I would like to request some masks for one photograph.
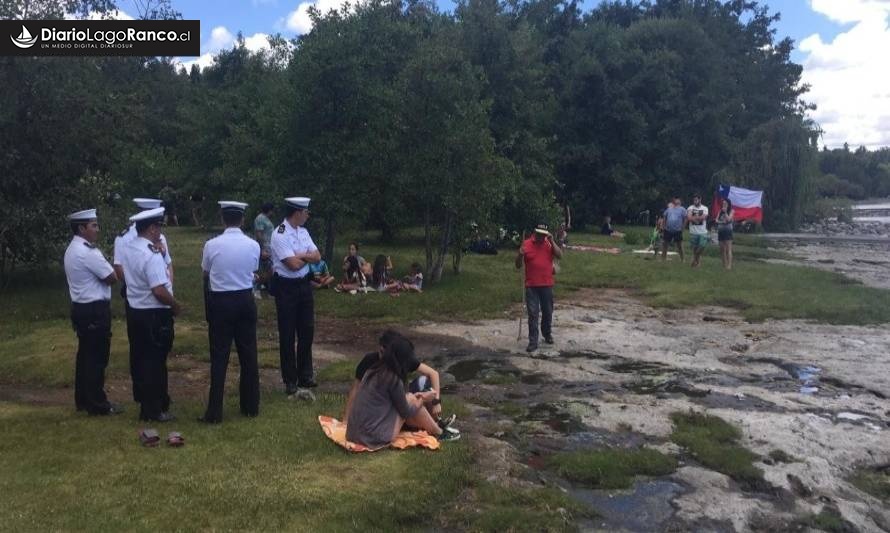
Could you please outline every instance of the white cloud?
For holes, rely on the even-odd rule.
[[[203,47],[204,50],[212,52],[216,52],[229,47],[235,42],[235,35],[230,32],[225,26],[217,26],[212,29],[210,38]]]
[[[257,33],[255,34],[244,38],[245,46],[250,52],[256,53],[262,50],[267,50],[271,48],[269,42],[269,35],[264,33]]]
[[[833,21],[841,23],[859,22],[886,16],[888,9],[890,9],[890,0],[809,0],[809,4],[813,10],[826,16]]]
[[[325,14],[332,10],[339,11],[342,7],[348,3],[354,7],[361,0],[316,0],[301,2],[296,9],[288,14],[285,20],[285,27],[289,30],[293,31],[299,34],[309,33],[312,28],[312,22],[309,16],[309,11],[310,7],[314,7],[323,14]]]
[[[855,24],[849,29],[839,34],[829,42],[825,42],[820,35],[814,34],[801,41],[799,47],[804,54],[802,81],[811,85],[810,92],[803,97],[818,106],[810,115],[824,130],[823,142],[830,147],[840,146],[846,142],[853,146],[864,145],[870,148],[890,145],[890,124],[886,119],[890,114],[890,96],[886,89],[890,84],[890,34],[888,19],[890,15],[890,0],[810,0],[811,9],[837,22]]]
[[[135,18],[122,10],[116,9],[103,14],[96,11],[91,11],[85,20],[135,20]],[[83,20],[83,18],[76,14],[68,13],[64,16],[66,20]]]
[[[203,52],[201,56],[187,61],[177,60],[175,64],[189,72],[193,65],[197,65],[202,70],[213,65],[216,56],[219,52],[233,48],[238,37],[224,26],[217,26],[212,29],[210,37],[202,46]],[[250,36],[244,37],[245,48],[252,53],[257,53],[271,48],[269,41],[269,35],[265,33],[256,33]]]

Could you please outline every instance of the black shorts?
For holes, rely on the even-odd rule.
[[[733,229],[725,229],[723,230],[718,230],[718,242],[729,241],[733,240]]]
[[[675,242],[677,243],[681,243],[683,239],[683,234],[682,230],[676,232],[672,231],[665,230],[663,234],[664,244],[670,244]]]

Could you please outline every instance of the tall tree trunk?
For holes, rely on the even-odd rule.
[[[436,283],[440,281],[443,273],[445,260],[448,250],[448,246],[451,239],[453,224],[453,217],[449,214],[442,225],[440,242],[437,248],[436,259],[431,274],[431,282]]]
[[[329,265],[332,264],[336,233],[335,228],[335,215],[330,215],[326,218],[325,233],[325,241],[324,258]]]
[[[461,273],[461,263],[463,255],[463,251],[459,248],[453,252],[452,257],[452,265],[453,273],[457,275]]]
[[[425,271],[428,276],[431,272],[432,264],[432,230],[430,216],[430,211],[427,205],[424,210],[424,219],[425,241]]]

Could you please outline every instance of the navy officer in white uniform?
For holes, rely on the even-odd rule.
[[[273,268],[272,292],[275,297],[278,325],[281,374],[288,395],[298,392],[298,388],[308,388],[316,386],[313,376],[312,347],[314,332],[314,307],[313,290],[310,282],[309,264],[320,262],[321,256],[308,231],[303,227],[308,219],[310,199],[305,197],[285,198],[285,219],[272,234],[270,245]]]
[[[136,224],[132,223],[116,237],[114,241],[113,264],[118,278],[121,282],[121,295],[124,300],[127,325],[128,338],[132,338],[130,331],[131,326],[128,302],[126,298],[126,282],[122,265],[128,244],[137,237]],[[173,280],[173,272],[172,259],[165,235],[161,233],[159,247],[166,263],[169,277]],[[144,211],[161,207],[162,201],[158,199],[146,198],[133,198],[133,201],[140,210]],[[139,391],[137,384],[135,362],[133,359],[134,349],[130,345],[130,372],[133,383],[133,401],[140,402]]]
[[[140,420],[165,422],[176,419],[169,412],[170,402],[166,361],[174,338],[174,316],[179,313],[180,307],[173,295],[173,288],[163,255],[159,247],[164,214],[164,207],[140,212],[129,219],[136,224],[137,237],[128,243],[124,251],[122,265],[127,283],[126,296],[129,306],[129,335],[135,369],[134,389],[139,389]]]
[[[223,233],[205,243],[202,258],[202,269],[209,282],[207,317],[209,327],[211,370],[210,390],[207,408],[200,421],[208,423],[220,423],[222,419],[225,381],[233,338],[238,354],[240,369],[240,381],[239,392],[241,413],[249,418],[259,414],[259,382],[256,333],[257,311],[252,292],[255,272],[259,269],[260,247],[257,241],[245,235],[241,229],[247,204],[233,201],[220,201],[221,215],[226,228]]]
[[[75,371],[75,403],[78,411],[84,410],[91,415],[108,415],[122,412],[121,408],[109,402],[104,391],[104,375],[109,359],[111,332],[111,314],[110,309],[111,287],[117,280],[114,270],[97,246],[99,227],[95,209],[89,209],[70,214],[69,219],[73,237],[64,255],[64,267],[72,303],[71,320],[78,337]]]

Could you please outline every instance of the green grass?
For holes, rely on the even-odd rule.
[[[850,478],[850,482],[856,487],[864,492],[873,496],[885,502],[890,503],[890,468],[885,467],[880,469],[870,468],[860,468],[856,470]]]
[[[677,467],[677,462],[674,458],[648,448],[638,449],[617,449],[587,450],[557,453],[549,457],[547,461],[548,466],[552,468],[562,477],[598,489],[625,489],[631,487],[634,477],[639,475],[652,476],[660,476],[672,473]]]
[[[837,509],[831,508],[826,506],[817,514],[813,514],[797,521],[797,525],[831,533],[855,533],[859,531],[856,527],[845,519],[843,517]]]
[[[316,377],[319,382],[329,382],[350,383],[354,381],[356,368],[358,361],[351,359],[346,359],[337,361],[331,363],[319,370]]]
[[[209,427],[193,422],[203,406],[191,402],[174,406],[180,420],[172,424],[156,426],[163,435],[174,429],[185,434],[186,447],[146,449],[139,445],[134,411],[110,418],[74,416],[69,408],[49,408],[0,403],[0,450],[0,493],[4,494],[4,529],[12,531],[65,530],[267,530],[332,531],[355,530],[416,530],[417,526],[435,527],[437,511],[456,498],[472,481],[472,468],[467,442],[448,443],[438,451],[414,449],[401,452],[387,450],[370,454],[349,454],[324,437],[317,421],[318,414],[338,414],[344,408],[342,395],[322,395],[314,405],[287,400],[279,395],[265,395],[260,416],[250,420],[237,415],[237,399],[227,400],[225,424]]]
[[[462,503],[452,512],[444,522],[451,530],[489,532],[514,532],[518,531],[539,532],[560,532],[577,530],[576,521],[581,518],[590,518],[594,513],[556,488],[521,488],[501,486],[485,481],[476,484],[474,490],[474,503]]]
[[[782,463],[790,463],[801,462],[801,460],[783,451],[784,450],[775,449],[768,453],[770,458],[777,462]]]
[[[671,414],[671,419],[675,426],[671,436],[672,441],[685,448],[699,462],[706,467],[722,473],[737,481],[744,490],[762,491],[769,488],[762,471],[752,464],[760,457],[737,443],[742,434],[739,430],[719,417],[693,412],[676,412]]]

